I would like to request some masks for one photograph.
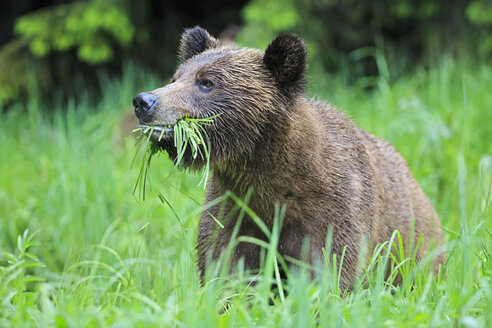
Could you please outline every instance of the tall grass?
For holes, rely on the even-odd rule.
[[[241,270],[233,275],[227,274],[227,255],[219,262],[203,286],[199,284],[194,247],[203,191],[197,187],[200,175],[172,173],[173,163],[164,156],[157,158],[150,169],[154,184],[145,202],[138,201],[131,195],[139,168],[131,168],[135,139],[121,134],[118,120],[127,112],[133,94],[159,85],[158,81],[128,66],[123,79],[117,82],[101,76],[105,86],[104,96],[96,106],[91,106],[84,95],[64,105],[52,104],[53,115],[46,114],[44,106],[36,98],[25,108],[12,108],[0,118],[0,327],[41,326],[122,327],[149,326],[246,327],[257,326],[305,327],[309,326],[386,327],[487,327],[492,325],[492,224],[490,209],[492,162],[490,140],[492,133],[492,68],[484,66],[471,69],[445,58],[437,67],[379,85],[370,95],[359,86],[348,87],[313,70],[312,93],[338,105],[362,127],[392,142],[408,161],[410,168],[438,211],[446,232],[448,259],[443,274],[434,278],[425,267],[405,261],[399,268],[408,278],[397,288],[384,281],[385,266],[391,265],[386,243],[369,255],[370,263],[361,263],[362,276],[351,293],[340,296],[339,263],[344,261],[330,255],[328,238],[324,261],[312,274],[311,267],[302,264],[288,273],[286,283],[280,284],[279,271],[287,260],[278,257],[275,250],[282,221],[282,208],[277,208],[277,218],[268,242],[252,240],[265,248],[262,275],[254,276]],[[247,199],[235,199],[241,216],[248,213]],[[255,285],[250,284],[252,278],[258,279]],[[271,291],[277,283],[279,292]]]
[[[209,138],[204,127],[206,125],[211,125],[216,116],[206,118],[193,118],[185,117],[177,121],[173,128],[172,132],[177,155],[174,161],[175,167],[179,167],[182,163],[183,157],[188,149],[191,152],[192,160],[199,160],[204,162],[203,174],[199,184],[205,189],[206,187],[210,169],[210,145]],[[162,150],[158,143],[162,140],[166,131],[166,127],[160,127],[144,125],[139,125],[141,126],[131,132],[141,132],[136,136],[137,142],[136,144],[137,148],[134,160],[138,156],[139,152],[143,153],[140,160],[139,171],[133,193],[138,193],[140,199],[145,200],[145,195],[148,183],[150,185],[150,178],[148,174],[150,167],[152,158]],[[155,129],[161,130],[156,142],[150,139]]]

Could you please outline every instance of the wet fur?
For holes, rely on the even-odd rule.
[[[342,272],[342,287],[347,289],[354,280],[359,251],[363,243],[369,242],[371,247],[388,240],[395,229],[399,229],[408,245],[414,218],[415,222],[414,243],[423,233],[426,250],[432,238],[439,245],[443,243],[439,219],[431,204],[412,176],[404,160],[390,144],[362,130],[335,108],[317,100],[306,98],[304,92],[307,51],[303,42],[294,35],[283,35],[275,39],[265,51],[222,44],[198,26],[184,32],[180,47],[180,56],[183,62],[174,75],[175,83],[153,91],[161,100],[155,114],[143,123],[164,124],[183,116],[203,118],[220,114],[206,130],[211,142],[211,158],[212,172],[206,195],[206,202],[216,199],[229,190],[242,199],[252,187],[249,206],[271,229],[275,204],[286,204],[286,211],[278,248],[280,253],[295,258],[301,258],[301,246],[305,240],[309,240],[309,255],[307,260],[313,263],[320,259],[329,228],[333,229],[332,251],[340,258],[344,247],[347,246]],[[229,242],[237,217],[233,202],[229,200],[204,212],[200,221],[197,243],[198,265],[203,280],[208,260],[217,260]],[[236,263],[242,258],[247,269],[258,269],[261,247],[250,243],[241,243],[234,251],[232,262]],[[246,235],[266,240],[266,236],[247,216],[241,224],[239,235]],[[201,78],[212,79],[216,89],[206,95],[195,86]],[[173,160],[177,152],[170,138],[160,143]],[[188,155],[185,159],[186,166],[198,168],[204,164]],[[434,260],[434,273],[444,260],[444,253]],[[220,229],[208,213],[218,217],[224,224],[224,229]]]

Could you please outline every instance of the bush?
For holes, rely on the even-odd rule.
[[[351,57],[353,51],[366,48],[383,47],[386,58],[391,63],[393,77],[419,63],[427,64],[434,58],[436,53],[449,52],[456,55],[468,56],[473,59],[490,57],[492,53],[492,5],[484,0],[450,1],[440,0],[382,0],[366,1],[344,0],[338,1],[320,0],[252,0],[243,10],[245,25],[240,35],[241,41],[249,45],[264,47],[277,34],[283,32],[296,32],[308,41],[313,62],[319,62],[325,70],[332,71],[349,70],[350,75],[358,77],[378,72],[373,59],[357,60],[360,56]]]
[[[60,5],[43,9],[20,17],[16,23],[15,30],[21,39],[27,42],[32,53],[37,56],[42,57],[53,51],[65,51],[72,48],[77,48],[78,59],[90,63],[101,63],[109,60],[113,57],[115,45],[128,46],[134,37],[134,27],[126,10],[124,1],[110,1],[92,0],[90,1],[80,1],[67,5]]]

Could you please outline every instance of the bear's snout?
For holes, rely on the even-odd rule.
[[[141,121],[146,117],[151,115],[152,112],[158,103],[158,97],[151,93],[144,92],[139,94],[133,98],[133,105],[135,108],[135,113],[138,119]]]

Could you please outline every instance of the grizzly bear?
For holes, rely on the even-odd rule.
[[[343,290],[354,282],[359,251],[366,242],[373,249],[376,245],[389,240],[396,229],[400,231],[407,246],[413,235],[413,246],[423,234],[422,253],[426,253],[430,245],[442,245],[443,241],[439,218],[430,202],[410,173],[405,161],[391,144],[361,129],[334,107],[315,99],[309,99],[305,93],[306,80],[307,50],[303,41],[295,35],[281,35],[274,39],[265,51],[242,47],[231,43],[223,44],[199,26],[183,32],[179,49],[181,63],[169,84],[153,91],[137,95],[133,101],[140,124],[157,127],[150,137],[175,161],[177,153],[173,140],[173,125],[183,117],[206,118],[215,116],[213,123],[204,127],[210,142],[210,163],[212,171],[206,193],[206,203],[216,199],[228,191],[240,198],[249,197],[248,206],[272,230],[276,205],[286,206],[278,244],[278,252],[286,258],[302,259],[314,264],[321,258],[329,231],[332,237],[331,250],[339,260],[346,246],[341,273]],[[198,264],[202,280],[208,263],[218,259],[229,243],[240,214],[233,200],[222,201],[202,213],[197,240]],[[262,248],[254,243],[241,242],[235,248],[232,258],[233,267],[242,258],[244,267],[252,270],[259,269]],[[240,223],[237,236],[248,236],[263,240],[269,239],[250,216],[246,216]],[[200,168],[205,162],[186,153],[183,159],[185,167]],[[435,273],[444,260],[444,253],[434,258],[433,267]],[[301,256],[302,243],[307,243],[307,259]],[[225,227],[220,228],[213,218],[220,219]],[[164,138],[158,138],[164,129]]]

